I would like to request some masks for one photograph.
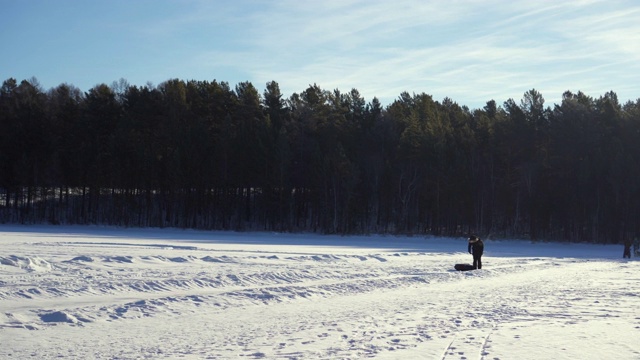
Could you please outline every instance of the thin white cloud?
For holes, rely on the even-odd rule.
[[[530,88],[554,89],[559,94],[548,94],[559,99],[563,91],[574,85],[590,89],[601,89],[604,83],[591,73],[607,69],[599,60],[610,51],[627,53],[632,59],[639,55],[637,10],[628,11],[616,8],[604,13],[591,7],[602,7],[603,1],[585,1],[554,3],[519,3],[504,6],[504,2],[479,3],[474,1],[426,2],[405,0],[394,2],[333,1],[324,3],[312,2],[284,1],[251,19],[255,55],[245,53],[225,54],[229,62],[245,68],[258,80],[257,85],[270,80],[278,81],[285,92],[299,92],[314,82],[327,89],[337,88],[346,91],[355,86],[366,96],[393,100],[403,91],[431,93],[450,97],[464,104],[469,101],[478,106],[491,98],[502,102],[510,97],[517,98]],[[599,31],[585,31],[582,39],[573,29],[585,29],[596,17]],[[217,54],[218,65],[225,60]],[[576,75],[580,76],[580,80],[571,80]]]
[[[285,95],[300,92],[314,82],[328,91],[337,88],[344,92],[356,87],[369,101],[375,96],[388,104],[403,91],[432,94],[436,100],[449,97],[461,104],[475,108],[494,98],[499,104],[510,98],[519,99],[525,91],[535,87],[546,97],[548,106],[559,99],[565,90],[581,90],[595,97],[614,89],[621,99],[638,98],[640,78],[640,4],[630,0],[577,0],[524,2],[462,0],[446,1],[399,0],[393,1],[347,0],[308,1],[291,0],[255,1],[243,0],[234,2],[201,0],[181,3],[171,15],[153,9],[148,18],[137,22],[128,17],[117,23],[138,52],[125,53],[121,64],[123,76],[131,80],[160,82],[170,78],[228,81],[231,85],[248,79],[261,89],[267,81],[276,80]],[[150,57],[137,56],[139,52],[151,52]],[[140,14],[146,12],[137,5],[132,4]]]

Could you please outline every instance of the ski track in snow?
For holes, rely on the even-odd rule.
[[[400,251],[361,247],[274,246],[267,242],[258,247],[233,243],[227,246],[154,238],[116,240],[93,235],[53,236],[0,232],[0,339],[0,358],[79,358],[137,359],[142,358],[352,359],[356,358],[477,359],[490,360],[564,358],[640,358],[640,316],[637,312],[640,302],[636,288],[640,276],[638,262],[603,258],[491,256],[491,246],[509,248],[509,243],[488,243],[483,271],[453,272],[453,263],[469,261],[462,242],[454,241],[448,252]]]

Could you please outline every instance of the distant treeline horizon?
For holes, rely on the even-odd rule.
[[[561,103],[545,107],[544,98],[535,88],[524,93],[521,100],[507,99],[501,105],[490,99],[483,108],[471,110],[449,98],[437,102],[431,95],[402,93],[386,107],[376,97],[367,102],[355,88],[345,93],[313,86],[285,98],[276,81],[267,83],[262,93],[248,81],[232,87],[227,82],[171,79],[156,86],[131,86],[125,81],[97,85],[86,92],[66,83],[44,91],[35,79],[18,81],[12,78],[3,81],[0,99],[0,223],[96,224],[135,227],[171,227],[218,230],[305,232],[340,234],[389,234],[463,236],[473,233],[482,237],[619,243],[640,233],[640,99],[620,104],[613,90],[595,98],[581,92],[564,92]]]

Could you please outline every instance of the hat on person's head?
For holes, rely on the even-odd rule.
[[[471,235],[468,240],[473,243],[473,242],[477,242],[478,241],[478,237],[474,235]]]

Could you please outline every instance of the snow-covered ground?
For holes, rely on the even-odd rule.
[[[108,359],[181,358],[204,359],[346,359],[367,358],[390,359],[640,359],[640,261],[622,259],[622,246],[540,243],[521,241],[487,241],[482,271],[454,272],[453,264],[471,261],[464,239],[378,236],[342,237],[264,233],[203,232],[168,229],[128,229],[93,227],[4,226],[0,229],[0,359]]]

